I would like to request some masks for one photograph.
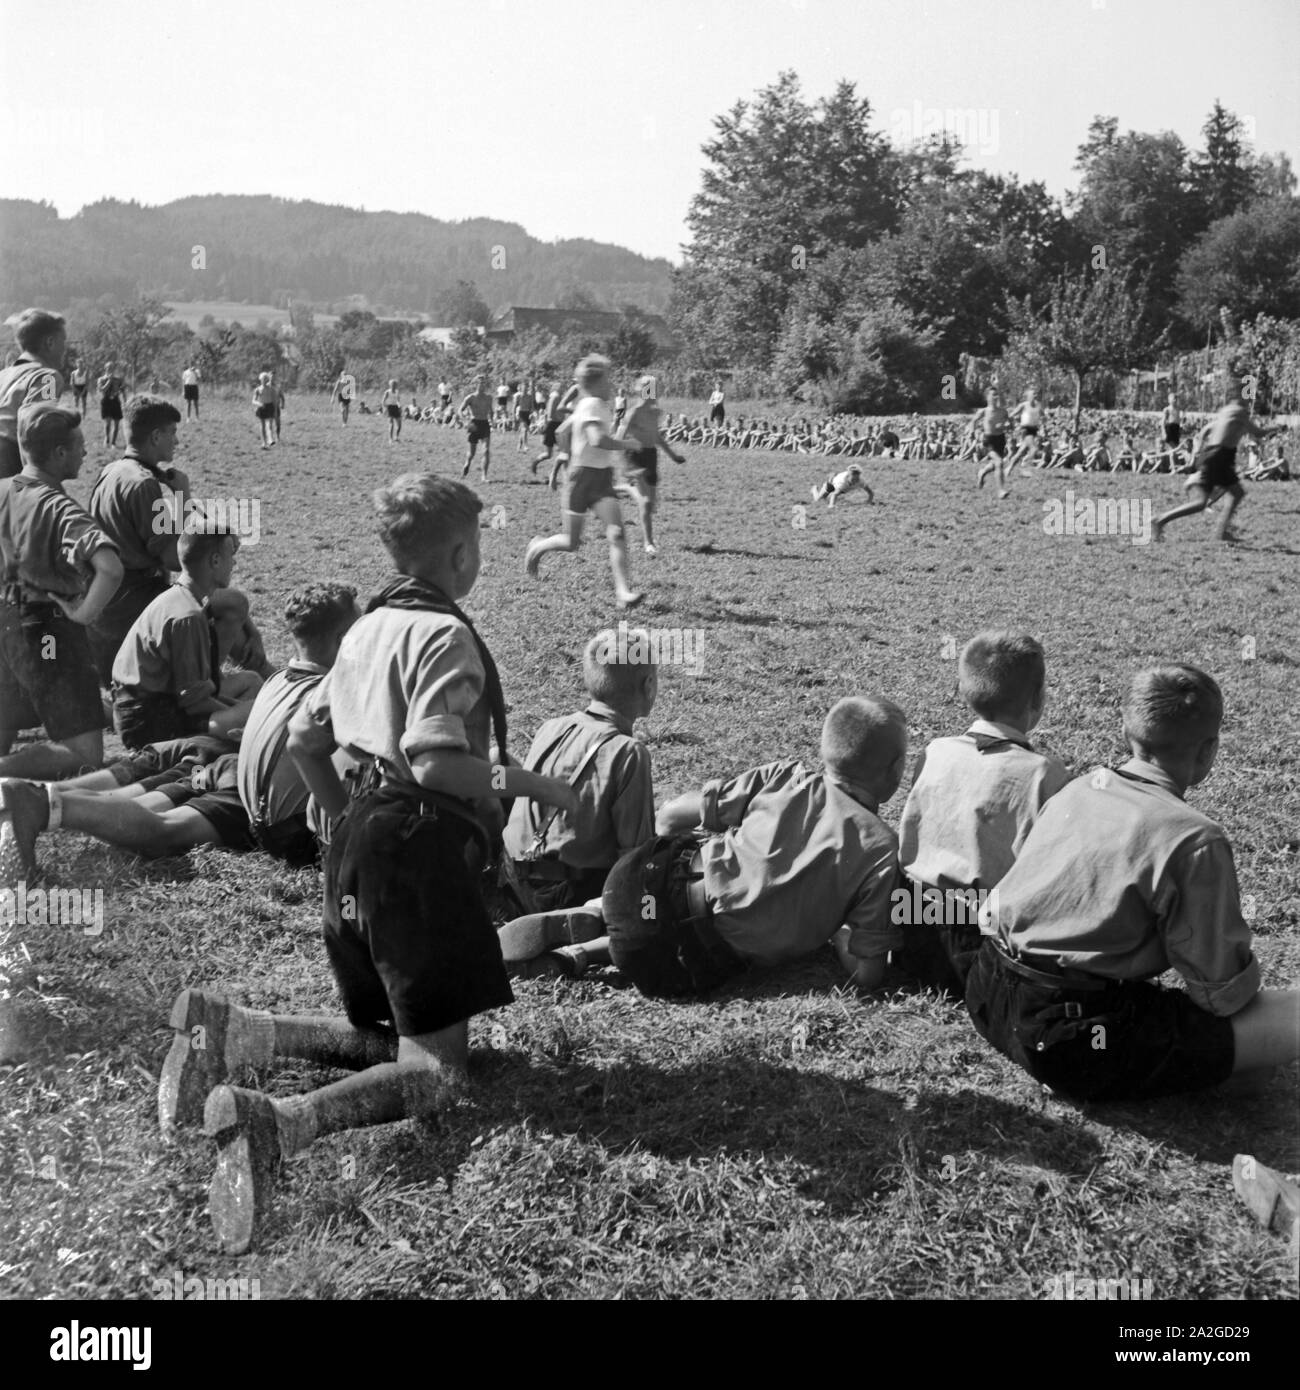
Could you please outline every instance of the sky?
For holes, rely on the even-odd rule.
[[[121,0],[63,0],[57,8],[25,0],[0,0],[0,128],[7,132],[0,196],[50,201],[64,217],[105,196],[151,204],[210,193],[261,194],[458,219],[484,216],[518,223],[541,240],[585,236],[677,262],[713,119],[793,68],[810,100],[847,78],[871,102],[880,128],[901,143],[944,127],[965,138],[970,165],[1043,182],[1059,197],[1076,183],[1072,162],[1094,114],[1115,115],[1122,130],[1174,130],[1191,148],[1216,97],[1243,118],[1259,152],[1286,152],[1300,171],[1300,4],[1295,0],[814,0],[660,0],[605,6],[573,0],[392,0],[369,6],[335,0]]]

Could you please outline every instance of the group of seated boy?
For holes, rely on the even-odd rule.
[[[130,757],[65,782],[0,781],[6,828],[30,874],[40,834],[75,829],[145,853],[173,853],[204,842],[306,862],[322,841],[324,944],[346,1017],[269,1015],[194,986],[176,998],[158,1102],[163,1129],[201,1121],[218,1148],[209,1209],[224,1249],[246,1250],[268,1211],[277,1166],[324,1134],[433,1112],[467,1084],[469,1018],[513,1001],[508,972],[575,975],[608,962],[647,997],[703,996],[757,967],[780,966],[830,945],[853,983],[868,992],[905,979],[962,1000],[977,1032],[1035,1079],[1077,1100],[1141,1098],[1207,1087],[1297,1060],[1300,992],[1262,989],[1225,832],[1183,798],[1212,771],[1224,709],[1219,685],[1195,666],[1163,665],[1136,673],[1122,712],[1130,759],[1076,776],[1029,742],[1047,699],[1043,649],[1031,636],[981,632],[961,652],[958,688],[975,718],[964,732],[934,740],[919,757],[896,835],[879,816],[904,780],[909,736],[905,712],[883,695],[852,695],[833,704],[822,726],[819,766],[788,758],[721,775],[655,809],[650,755],[634,726],[654,710],[660,677],[652,643],[597,634],[583,652],[586,704],[541,726],[522,765],[510,760],[503,682],[487,646],[459,605],[478,576],[482,501],[460,481],[410,473],[374,495],[380,534],[396,573],[360,615],[352,589],[321,583],[293,594],[285,612],[297,655],[255,692],[237,744],[175,718],[202,713],[221,661],[214,642],[206,670],[193,633],[169,649],[157,617],[141,624],[139,668],[165,651],[194,665],[180,711],[140,710]],[[241,1086],[245,1072],[291,1056],[356,1073],[290,1100]],[[180,556],[190,577],[229,586],[233,537],[190,537]],[[484,894],[490,876],[515,908],[495,926]],[[1154,983],[1173,968],[1186,989]]]

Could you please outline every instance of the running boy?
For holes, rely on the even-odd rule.
[[[390,379],[386,388],[381,397],[381,403],[388,421],[388,443],[392,444],[400,440],[403,416],[397,379]]]
[[[269,1204],[276,1166],[327,1134],[427,1113],[453,1099],[468,1078],[468,1019],[513,999],[479,884],[490,838],[482,817],[500,798],[525,795],[572,811],[577,799],[568,786],[506,764],[505,699],[492,657],[459,606],[479,575],[480,499],[460,482],[412,473],[374,494],[380,534],[398,572],[344,639],[336,664],[292,721],[288,749],[324,814],[337,819],[325,859],[324,930],[326,949],[348,1017],[291,1018],[253,1012],[193,988],[178,997],[170,1020],[177,1036],[162,1079],[181,1123],[203,1111],[206,1131],[218,1145],[209,1209],[221,1247],[235,1253],[247,1249]],[[267,1067],[276,1057],[296,1057],[359,1071],[357,1075],[294,1099],[277,1099],[227,1083],[245,1066]],[[367,769],[346,792],[330,757],[341,746]],[[207,1047],[191,1047],[193,1029],[204,1027]]]
[[[536,579],[542,555],[555,551],[574,552],[580,547],[586,511],[592,510],[605,525],[616,599],[621,608],[634,607],[644,596],[632,590],[629,580],[626,538],[620,509],[613,486],[612,452],[636,453],[640,446],[636,441],[613,438],[608,401],[611,393],[608,359],[593,355],[580,362],[575,376],[580,395],[572,417],[572,450],[567,488],[563,506],[564,531],[546,538],[534,537],[528,544],[525,560],[526,573]]]
[[[967,981],[966,1004],[981,1035],[1038,1081],[1079,1100],[1139,1099],[1214,1086],[1234,1074],[1257,1072],[1295,1061],[1300,1053],[1300,991],[1263,990],[1241,906],[1231,848],[1221,828],[1183,800],[1187,791],[1207,778],[1218,755],[1224,701],[1214,678],[1190,665],[1144,669],[1134,677],[1124,706],[1122,727],[1133,757],[1117,769],[1102,768],[1071,782],[1048,802],[980,920],[984,939]],[[1183,977],[1186,990],[1165,989],[1153,981],[1171,967]]]
[[[641,400],[622,421],[616,416],[614,434],[637,445],[636,451],[628,456],[626,463],[627,477],[633,493],[644,538],[645,554],[652,557],[658,554],[654,538],[654,524],[658,479],[658,450],[659,446],[680,466],[686,460],[672,448],[661,430],[655,377],[646,375],[640,378],[636,384]]]
[[[493,399],[486,389],[486,376],[480,375],[474,379],[474,390],[465,396],[458,408],[458,414],[463,420],[467,411],[470,417],[467,428],[467,440],[468,450],[461,477],[468,477],[478,444],[483,444],[483,458],[481,472],[482,481],[487,481],[490,462],[491,426]]]
[[[116,371],[114,361],[105,362],[104,370],[97,382],[97,389],[100,401],[100,415],[104,428],[104,444],[109,447],[117,447],[123,415],[122,397],[125,391],[125,379]]]
[[[252,400],[259,426],[262,450],[270,449],[276,442],[275,430],[278,390],[273,384],[271,372],[264,371],[259,374],[258,383],[253,393]]]
[[[1231,499],[1218,524],[1217,535],[1220,540],[1231,540],[1230,527],[1233,516],[1245,495],[1236,471],[1236,451],[1242,439],[1248,437],[1263,440],[1285,432],[1285,424],[1264,428],[1255,423],[1243,398],[1241,382],[1236,381],[1229,389],[1225,403],[1202,433],[1202,441],[1195,460],[1197,471],[1194,481],[1188,484],[1200,493],[1199,499],[1168,511],[1153,522],[1153,541],[1163,540],[1163,528],[1175,519],[1203,511],[1226,493]]]
[[[1006,459],[1006,434],[1009,422],[1009,416],[1002,403],[1001,393],[996,386],[989,390],[988,403],[980,415],[982,430],[982,445],[981,464],[977,476],[977,486],[982,488],[987,475],[996,471],[999,485],[999,498],[1006,498],[1009,494],[1006,485],[1005,463]]]
[[[920,755],[899,825],[901,868],[917,887],[910,901],[923,907],[920,915],[913,910],[904,931],[905,945],[893,961],[924,985],[963,999],[966,974],[979,947],[978,906],[1010,868],[1044,804],[1069,781],[1067,771],[1055,758],[1032,750],[1027,736],[1041,718],[1046,699],[1043,647],[1031,636],[999,631],[980,632],[963,647],[958,664],[958,691],[977,718],[963,735],[934,739]]]

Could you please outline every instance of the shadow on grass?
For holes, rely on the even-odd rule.
[[[483,1132],[521,1125],[598,1144],[613,1158],[642,1151],[679,1164],[709,1164],[760,1156],[768,1163],[797,1165],[805,1174],[799,1190],[839,1215],[857,1212],[914,1179],[937,1180],[948,1157],[973,1150],[986,1157],[1082,1178],[1101,1160],[1101,1143],[1085,1128],[970,1089],[900,1095],[867,1083],[744,1056],[678,1067],[627,1060],[605,1068],[582,1063],[554,1068],[521,1053],[499,1052],[478,1060],[473,1105],[429,1142],[418,1129],[394,1133],[392,1142],[404,1181],[431,1181],[453,1175]]]

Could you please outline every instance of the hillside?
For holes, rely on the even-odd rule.
[[[518,225],[484,218],[449,223],[420,214],[377,212],[262,196],[190,197],[157,207],[106,199],[64,219],[48,204],[0,199],[0,305],[7,310],[35,302],[62,308],[75,299],[144,292],[179,301],[227,300],[284,306],[290,298],[323,306],[358,296],[391,312],[434,313],[441,296],[461,280],[472,280],[492,311],[514,302],[545,306],[580,287],[609,308],[629,301],[648,311],[663,310],[668,298],[670,265],[612,245],[579,239],[543,244]]]

